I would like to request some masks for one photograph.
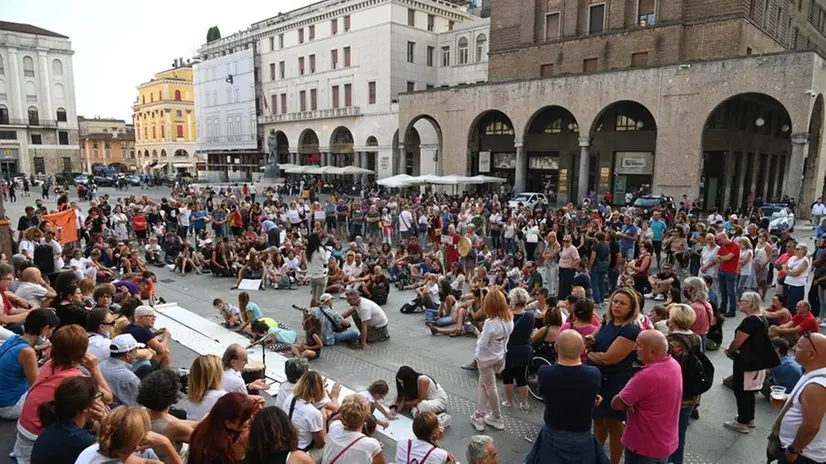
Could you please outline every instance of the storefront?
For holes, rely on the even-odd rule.
[[[16,147],[6,147],[0,146],[0,173],[4,177],[6,177],[20,173],[18,161],[19,161],[19,149]],[[45,169],[40,172],[45,172]]]
[[[502,153],[480,152],[479,173],[481,174],[488,175],[486,167],[489,167],[489,175],[502,178],[507,180],[510,185],[514,185],[516,166],[516,153]],[[487,159],[491,160],[488,163],[483,162]]]
[[[303,153],[302,156],[302,165],[321,165],[321,155],[318,153]]]
[[[528,177],[526,183],[526,191],[532,192],[545,193],[548,197],[549,202],[553,204],[557,202],[557,194],[560,186],[559,153],[548,153],[546,154],[530,154],[528,158]]]
[[[613,203],[616,205],[621,205],[625,203],[625,196],[627,192],[634,192],[651,193],[651,187],[653,179],[654,165],[654,154],[651,152],[614,152],[614,175],[613,190],[614,198]]]

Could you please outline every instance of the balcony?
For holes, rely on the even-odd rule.
[[[54,128],[58,128],[58,122],[54,120],[46,120],[14,119],[4,118],[0,117],[0,125],[23,126],[39,127]]]
[[[257,134],[246,134],[244,135],[216,136],[208,136],[198,137],[198,143],[207,144],[227,144],[245,142],[249,143],[257,141]]]
[[[336,108],[320,110],[297,112],[282,114],[263,115],[258,118],[258,123],[273,123],[308,120],[324,119],[346,117],[356,117],[360,116],[360,107],[343,107],[341,108]]]

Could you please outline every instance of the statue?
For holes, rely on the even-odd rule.
[[[266,164],[267,164],[266,171],[266,176],[272,178],[279,178],[279,171],[278,164],[279,162],[277,137],[274,129],[271,129],[267,139],[268,146],[268,150]]]

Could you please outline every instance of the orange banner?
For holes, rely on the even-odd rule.
[[[74,210],[71,209],[66,211],[45,215],[42,218],[50,223],[57,239],[62,244],[74,242],[78,240],[76,219],[76,215]]]

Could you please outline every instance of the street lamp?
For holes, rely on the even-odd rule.
[[[758,127],[760,127],[764,126],[765,122],[765,121],[762,117],[758,117],[755,121],[755,125]]]

